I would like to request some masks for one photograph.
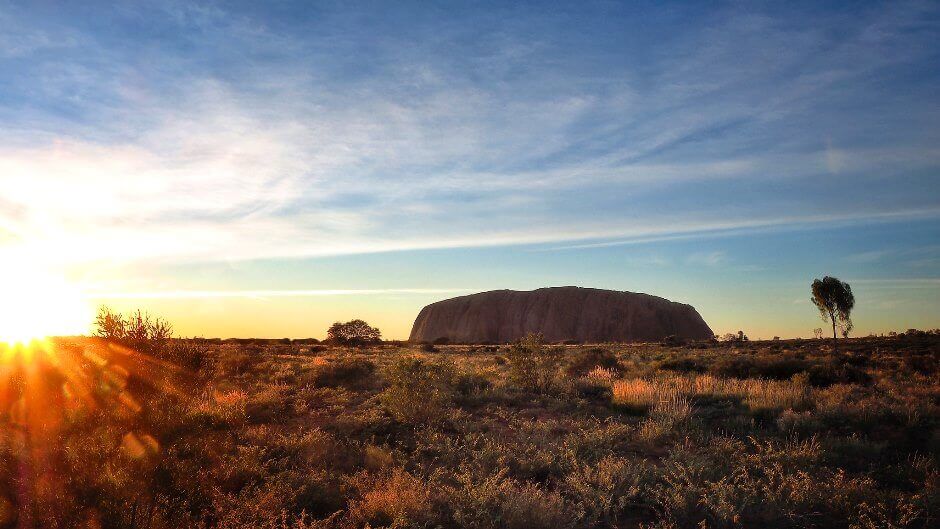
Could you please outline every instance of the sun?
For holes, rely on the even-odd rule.
[[[93,311],[76,286],[70,284],[61,276],[41,268],[18,262],[0,263],[0,342],[13,343],[27,343],[33,340],[54,336],[83,334],[87,331]]]

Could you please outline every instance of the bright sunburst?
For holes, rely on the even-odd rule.
[[[81,294],[80,290],[55,274],[23,263],[7,263],[0,264],[0,341],[10,343],[25,342],[50,336],[80,334],[87,331],[92,313],[90,307]]]

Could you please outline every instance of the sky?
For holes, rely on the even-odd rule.
[[[476,291],[571,285],[643,292],[694,305],[717,334],[743,329],[752,338],[811,336],[814,328],[825,326],[809,299],[812,279],[831,274],[850,283],[856,295],[855,335],[940,326],[940,4],[936,2],[551,2],[12,2],[0,0],[0,261],[53,272],[79,287],[90,303],[125,310],[138,307],[171,320],[181,335],[215,337],[323,337],[330,322],[360,317],[379,327],[386,338],[405,338],[422,305]]]

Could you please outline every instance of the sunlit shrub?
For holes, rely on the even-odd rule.
[[[428,521],[432,518],[431,494],[426,484],[403,470],[397,469],[385,476],[377,476],[366,474],[357,476],[354,482],[361,491],[361,498],[350,503],[349,510],[349,518],[354,527],[372,526],[377,527],[393,526],[401,527]]]
[[[254,369],[262,360],[261,353],[252,353],[239,350],[240,351],[234,351],[221,355],[215,365],[215,368],[218,374],[223,377],[238,377],[251,373]]]
[[[538,529],[552,529],[572,526],[575,518],[561,495],[556,492],[550,492],[537,484],[526,482],[520,482],[506,476],[505,472],[496,472],[488,476],[478,478],[467,474],[460,474],[456,476],[459,486],[454,495],[454,518],[458,527],[479,528]]]
[[[192,373],[199,373],[202,375],[206,375],[210,374],[214,367],[216,358],[211,354],[210,349],[206,344],[196,340],[182,339],[172,339],[165,345],[163,353],[164,358],[175,365],[183,368]]]
[[[457,373],[454,379],[454,389],[461,395],[465,397],[477,395],[487,391],[493,387],[492,383],[486,375],[472,370],[464,370]]]
[[[381,400],[387,410],[398,420],[409,423],[426,423],[439,421],[443,418],[446,406],[453,400],[454,394],[453,383],[454,373],[453,366],[443,362],[432,363],[418,357],[402,357],[394,362],[386,371],[385,378],[390,386],[382,392]]]
[[[661,397],[662,386],[659,385],[652,381],[643,379],[631,379],[629,380],[622,380],[614,382],[612,388],[612,399],[613,403],[627,410],[639,413],[643,413],[649,410]]]
[[[651,485],[653,477],[649,468],[636,462],[608,456],[594,464],[581,464],[566,476],[564,491],[577,507],[579,525],[588,526],[616,526],[616,521],[625,510],[638,508],[644,505],[648,489]]]
[[[819,430],[821,426],[819,420],[809,411],[797,412],[790,409],[786,409],[777,418],[776,423],[779,429],[783,432],[789,434],[796,434],[804,436],[811,435]]]
[[[681,417],[687,416],[691,400],[700,397],[708,397],[714,399],[734,399],[746,405],[753,411],[794,409],[799,410],[806,409],[813,402],[805,376],[789,381],[778,381],[755,379],[723,379],[707,375],[696,376],[649,380],[645,379],[632,379],[616,381],[612,388],[612,402],[626,410],[641,413],[658,409],[665,415]]]
[[[317,363],[309,376],[309,381],[317,387],[354,387],[368,381],[375,371],[376,367],[374,363],[368,360],[359,358],[343,358]]]

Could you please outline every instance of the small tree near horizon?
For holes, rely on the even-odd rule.
[[[345,323],[336,322],[328,329],[327,336],[328,340],[338,344],[347,345],[359,345],[381,341],[381,333],[379,329],[371,326],[363,320],[359,319],[355,319]]]
[[[818,309],[823,320],[831,322],[834,343],[837,339],[837,325],[841,328],[843,337],[847,337],[853,326],[850,316],[855,304],[855,299],[849,284],[830,276],[826,276],[821,280],[816,278],[812,284],[812,296],[811,300]]]

